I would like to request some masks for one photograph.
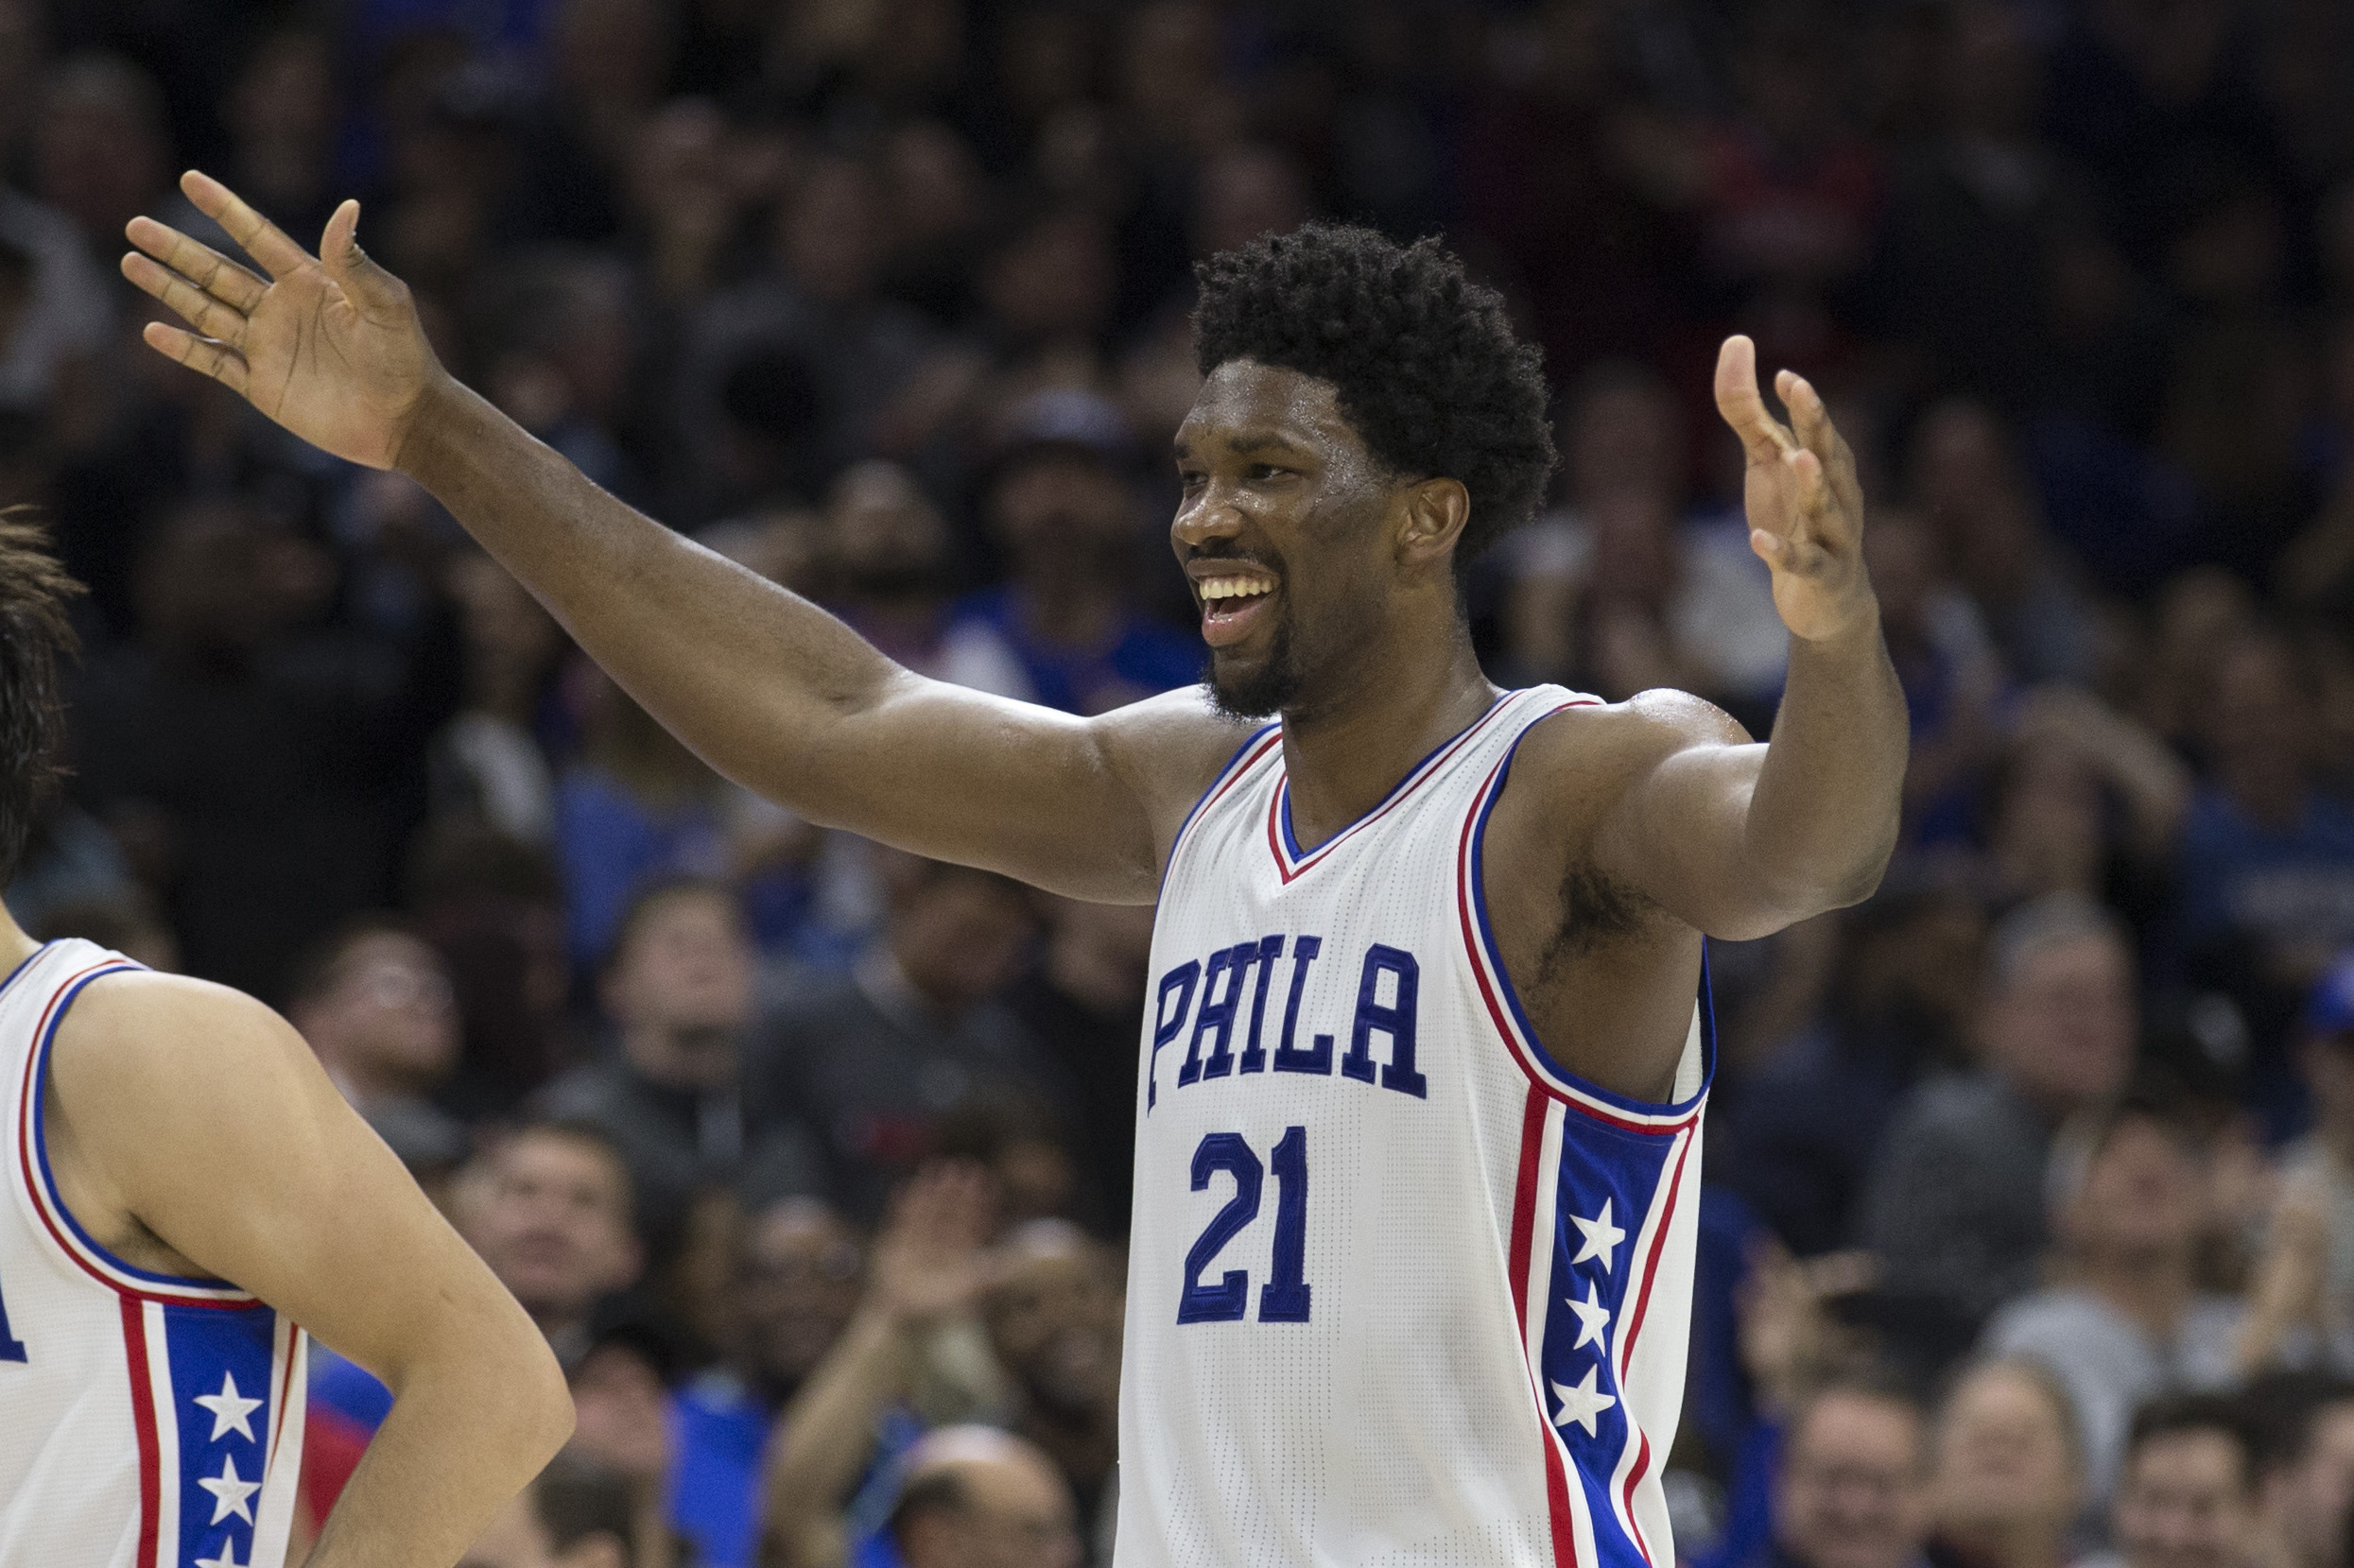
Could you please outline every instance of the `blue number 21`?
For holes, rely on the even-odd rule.
[[[11,1335],[4,1297],[0,1297],[0,1362],[26,1362],[28,1358],[24,1345]]]
[[[1190,1175],[1191,1191],[1204,1191],[1217,1172],[1231,1174],[1237,1186],[1234,1197],[1216,1214],[1188,1252],[1178,1315],[1179,1323],[1240,1320],[1246,1315],[1249,1279],[1244,1269],[1226,1270],[1216,1284],[1203,1283],[1203,1273],[1235,1236],[1254,1220],[1259,1212],[1266,1167],[1239,1133],[1222,1132],[1205,1135],[1194,1153]],[[1311,1288],[1304,1280],[1307,1184],[1306,1128],[1289,1127],[1269,1158],[1278,1187],[1271,1276],[1260,1296],[1258,1319],[1263,1322],[1308,1322]]]

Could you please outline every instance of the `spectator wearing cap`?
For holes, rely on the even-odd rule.
[[[2255,1461],[2244,1414],[2235,1402],[2217,1394],[2169,1395],[2137,1411],[2127,1438],[2112,1523],[2114,1552],[2093,1559],[2086,1568],[2247,1568],[2258,1546]]]
[[[985,628],[1011,648],[1027,677],[1026,699],[1089,715],[1197,681],[1203,656],[1191,638],[1145,613],[1135,599],[1136,572],[1146,537],[1130,480],[1134,441],[1116,406],[1092,393],[1065,390],[1036,394],[1017,409],[1009,439],[986,485],[983,512],[991,536],[1009,562],[1008,581],[964,601],[957,627],[965,636]]]
[[[2113,1495],[2136,1409],[2160,1395],[2222,1388],[2235,1382],[2242,1310],[2237,1299],[2198,1289],[2195,1267],[2207,1205],[2208,1165],[2195,1130],[2161,1098],[2130,1094],[2116,1105],[2083,1113],[2061,1131],[2051,1158],[2052,1215],[2062,1283],[2014,1301],[1997,1312],[1984,1335],[1986,1353],[2038,1361],[2067,1388],[2077,1416],[2085,1451],[2087,1507],[2103,1511]]]
[[[2054,894],[2011,912],[1993,933],[1975,1026],[1982,1065],[1971,1072],[1929,1079],[1913,1092],[1883,1137],[1864,1198],[1864,1238],[1882,1265],[1880,1290],[1903,1352],[1932,1370],[1967,1347],[1996,1307],[2034,1287],[2047,1233],[2045,1170],[2053,1132],[2069,1116],[2121,1090],[2134,1060],[2138,1021],[2132,959],[2119,923],[2105,910],[2071,895]]]
[[[797,1123],[780,1107],[754,1127],[747,1125],[739,1084],[749,1035],[753,1027],[756,959],[737,894],[725,883],[691,876],[654,881],[636,895],[622,917],[598,990],[612,1033],[611,1049],[556,1077],[533,1102],[543,1116],[598,1128],[628,1162],[641,1228],[650,1236],[664,1237],[680,1227],[697,1192],[708,1188],[735,1189],[750,1175],[776,1191],[803,1191],[815,1180],[814,1156]]]

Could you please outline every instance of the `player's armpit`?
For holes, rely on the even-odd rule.
[[[393,1551],[372,1547],[371,1560],[401,1564],[454,1561],[493,1509],[529,1478],[570,1431],[570,1405],[558,1367],[530,1319],[414,1184],[392,1153],[342,1101],[301,1037],[266,1007],[227,989],[182,977],[130,973],[99,978],[78,996],[61,1025],[49,1069],[54,1110],[87,1190],[201,1269],[251,1291],[388,1383],[397,1403],[376,1447],[386,1448],[406,1405],[431,1405],[438,1430],[420,1450],[364,1464],[338,1514],[366,1498],[359,1482],[374,1467],[414,1522]]]

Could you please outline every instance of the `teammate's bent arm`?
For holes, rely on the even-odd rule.
[[[129,974],[95,980],[63,1017],[49,1067],[55,1142],[70,1146],[91,1221],[147,1232],[199,1269],[251,1292],[386,1382],[394,1406],[324,1525],[309,1562],[317,1568],[447,1568],[570,1434],[571,1406],[560,1370],[537,1328],[410,1180],[395,1157],[341,1099],[299,1034],[260,1004],[227,989],[173,976]]]
[[[544,602],[588,652],[658,719],[723,774],[812,818],[931,856],[987,867],[1082,899],[1149,902],[1155,892],[1161,840],[1239,739],[1197,699],[1167,702],[1115,720],[1087,721],[923,680],[901,668],[824,611],[634,512],[448,374],[434,358],[407,287],[359,250],[355,202],[338,209],[315,259],[217,182],[192,172],[182,185],[270,275],[267,281],[150,218],[133,220],[125,275],[181,315],[194,331],[151,323],[148,344],[233,388],[299,436],[351,461],[407,471]]]

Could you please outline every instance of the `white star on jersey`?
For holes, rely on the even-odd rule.
[[[216,1477],[199,1477],[197,1484],[216,1497],[216,1508],[210,1523],[216,1525],[233,1513],[251,1525],[255,1522],[248,1501],[252,1493],[260,1490],[261,1483],[241,1480],[235,1470],[233,1456],[224,1456],[224,1471]]]
[[[1613,1223],[1612,1200],[1606,1197],[1598,1215],[1590,1219],[1572,1215],[1570,1220],[1584,1237],[1581,1249],[1571,1260],[1573,1264],[1599,1258],[1606,1274],[1611,1271],[1615,1249],[1624,1239],[1625,1232]]]
[[[215,1422],[209,1440],[218,1440],[232,1429],[250,1441],[256,1440],[248,1418],[264,1401],[240,1397],[233,1373],[225,1370],[222,1387],[218,1394],[195,1396],[193,1403],[207,1409],[214,1415]]]
[[[251,1562],[241,1565],[235,1561],[234,1537],[225,1539],[217,1558],[210,1559],[199,1558],[194,1559],[194,1568],[251,1568]]]
[[[1579,1333],[1572,1349],[1582,1348],[1590,1343],[1601,1342],[1603,1333],[1611,1320],[1612,1313],[1599,1302],[1599,1283],[1588,1279],[1588,1297],[1582,1302],[1573,1298],[1565,1298],[1565,1303],[1578,1316]]]
[[[1561,1410],[1555,1419],[1555,1426],[1565,1428],[1573,1421],[1590,1437],[1596,1434],[1595,1418],[1617,1404],[1615,1396],[1598,1391],[1596,1386],[1599,1364],[1589,1364],[1582,1383],[1573,1387],[1555,1382],[1550,1385],[1553,1393],[1561,1404]]]

